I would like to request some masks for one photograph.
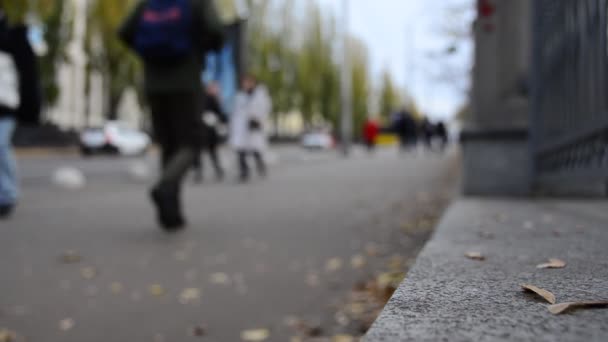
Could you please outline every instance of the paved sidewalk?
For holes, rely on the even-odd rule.
[[[548,311],[546,302],[521,290],[520,284],[525,283],[538,286],[554,293],[558,303],[575,301],[608,300],[608,202],[480,200],[470,199],[456,202],[446,214],[435,235],[420,255],[415,265],[367,336],[365,341],[599,341],[608,341],[608,309],[579,310],[557,316]],[[535,266],[550,258],[558,258],[568,263],[564,269],[539,269]],[[472,251],[480,252],[486,259],[482,261],[468,260],[464,254]]]

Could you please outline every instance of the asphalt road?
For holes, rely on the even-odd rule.
[[[330,336],[347,331],[333,320],[336,307],[357,282],[373,276],[383,268],[389,256],[398,252],[405,260],[414,258],[429,234],[401,234],[404,221],[435,218],[453,194],[457,176],[456,155],[399,156],[392,151],[381,151],[376,157],[357,152],[351,159],[342,159],[330,154],[311,155],[289,149],[278,152],[268,180],[257,180],[248,185],[209,182],[202,186],[189,185],[184,198],[190,226],[180,235],[167,236],[157,228],[152,208],[147,199],[147,184],[143,179],[134,180],[128,175],[133,160],[108,158],[86,161],[71,157],[46,157],[21,160],[24,188],[19,210],[12,220],[0,223],[0,327],[16,332],[31,342],[74,341],[239,341],[245,329],[268,329],[268,341],[288,341],[296,332],[285,324],[286,317],[296,317],[317,322],[320,327],[318,335]],[[49,180],[54,169],[60,166],[78,167],[87,175],[87,185],[80,190],[68,191],[56,187]],[[364,257],[365,265],[351,266],[352,256]],[[204,328],[204,336],[192,336],[194,327]]]

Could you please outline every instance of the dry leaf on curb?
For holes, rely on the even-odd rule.
[[[567,311],[576,309],[595,308],[608,308],[608,301],[591,301],[587,302],[571,302],[556,304],[552,305],[548,307],[549,310],[552,314],[557,315],[564,313]]]
[[[72,329],[74,327],[75,323],[75,322],[73,319],[69,318],[65,319],[64,319],[59,322],[59,326],[60,330],[64,331],[68,331]]]
[[[533,285],[523,284],[521,284],[521,286],[524,290],[528,291],[533,292],[542,297],[548,302],[551,304],[555,304],[556,303],[556,299],[554,294],[548,291]]]
[[[158,297],[163,296],[166,292],[164,288],[160,285],[158,284],[154,284],[150,286],[149,287],[149,291],[150,295]]]
[[[244,341],[255,342],[259,342],[267,340],[270,336],[270,331],[267,329],[252,329],[250,330],[246,330],[241,332],[241,339]]]
[[[566,262],[563,261],[559,259],[558,259],[553,258],[549,259],[549,262],[540,264],[536,266],[539,269],[552,269],[563,268],[566,266]]]
[[[479,261],[483,261],[487,258],[479,252],[468,252],[464,254],[466,255],[465,256],[470,259]]]

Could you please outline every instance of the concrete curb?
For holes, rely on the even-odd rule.
[[[594,300],[608,300],[608,202],[590,202],[483,200],[458,200],[447,212],[434,236],[421,253],[416,264],[363,341],[606,341],[608,334],[608,309],[582,310],[559,316],[552,315],[547,308],[547,303],[523,292],[520,283],[532,284],[553,292],[559,302]],[[549,258],[560,258],[567,262],[566,269],[538,270],[536,266]],[[486,257],[485,261],[470,260],[463,255],[470,251],[478,251]]]

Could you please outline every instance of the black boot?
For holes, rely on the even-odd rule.
[[[0,205],[0,219],[6,219],[10,217],[14,210],[14,205],[10,204],[6,204],[8,205]]]
[[[178,191],[156,188],[151,191],[151,198],[157,209],[158,217],[159,222],[164,229],[169,232],[175,232],[184,228],[186,223],[182,214],[180,204]]]

